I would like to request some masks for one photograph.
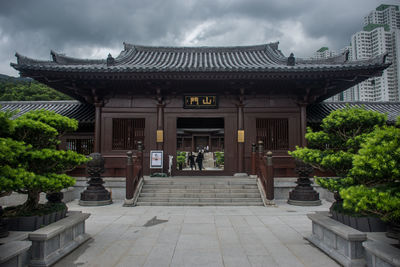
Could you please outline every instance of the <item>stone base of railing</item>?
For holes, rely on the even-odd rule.
[[[69,253],[91,237],[85,233],[85,221],[90,215],[90,214],[78,212],[70,212],[68,216],[65,218],[52,224],[37,230],[29,234],[29,240],[32,241],[30,266],[50,266]]]
[[[0,266],[5,267],[20,267],[29,265],[30,255],[30,250],[32,243],[31,241],[12,241],[1,245],[0,253]]]
[[[363,246],[365,250],[366,261],[368,267],[381,267],[396,266],[400,266],[400,249],[388,244],[381,242],[377,240],[369,240],[365,242],[364,241]]]
[[[357,266],[365,266],[366,264],[363,246],[362,243],[368,239],[366,234],[334,220],[329,217],[327,211],[314,214],[307,214],[308,218],[312,221],[312,235],[307,238],[309,241],[329,255],[332,258],[344,266],[352,267]]]

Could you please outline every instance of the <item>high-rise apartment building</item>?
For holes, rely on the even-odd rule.
[[[386,5],[382,4],[376,8],[376,10],[371,11],[369,15],[364,17],[364,26],[366,26],[370,24],[384,24],[388,25],[391,29],[400,29],[400,17],[399,6],[391,5]]]
[[[331,50],[327,47],[322,47],[314,53],[314,58],[317,59],[323,59],[337,55],[336,54],[336,52]]]
[[[339,95],[333,97],[328,100],[339,101],[399,101],[400,89],[400,15],[399,6],[391,5],[381,5],[364,18],[364,25],[363,30],[352,35],[351,40],[351,46],[347,48],[350,52],[349,59],[352,60],[366,59],[381,54],[387,53],[387,60],[393,64],[384,71],[382,76],[369,79],[347,90]]]

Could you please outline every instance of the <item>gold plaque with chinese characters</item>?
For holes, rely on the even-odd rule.
[[[238,142],[240,143],[244,143],[244,130],[238,130]]]
[[[157,130],[157,133],[156,142],[161,143],[163,142],[163,130]]]
[[[191,109],[213,109],[217,108],[217,100],[218,100],[216,95],[185,95],[184,98],[184,108]]]

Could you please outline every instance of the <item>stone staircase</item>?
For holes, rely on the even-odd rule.
[[[188,177],[184,178],[180,177],[172,178],[155,178],[151,177],[144,180],[144,184],[140,193],[137,203],[138,206],[224,206],[263,206],[261,195],[256,183],[256,179],[252,178],[226,177]]]

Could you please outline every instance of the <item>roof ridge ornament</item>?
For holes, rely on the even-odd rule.
[[[116,60],[112,57],[111,53],[109,53],[106,61],[107,62],[107,66],[113,65],[115,61]]]
[[[383,64],[387,63],[386,60],[387,62],[388,52],[385,52],[382,57],[382,62]]]
[[[345,59],[344,62],[345,62],[349,61],[350,57],[349,59],[350,53],[351,52],[347,49],[346,49],[343,54],[344,54]]]
[[[56,52],[52,50],[50,52],[53,62],[57,62]]]
[[[275,50],[278,50],[279,45],[279,41],[275,41],[277,42],[273,42],[266,44],[268,45]]]
[[[291,53],[287,60],[287,66],[295,66],[295,58],[293,53]]]

